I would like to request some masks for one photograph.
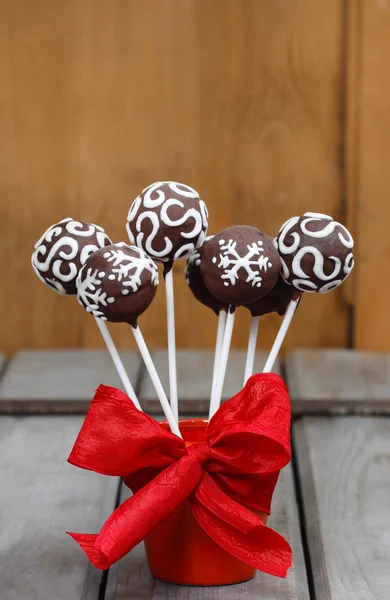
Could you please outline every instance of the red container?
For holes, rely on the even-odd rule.
[[[234,557],[213,541],[204,531],[193,516],[187,499],[166,519],[156,527],[145,539],[145,545],[147,558],[150,569],[154,577],[162,581],[183,585],[202,586],[213,586],[235,584],[244,582],[253,578],[256,572],[254,568]],[[208,421],[201,419],[179,421],[179,427],[187,446],[204,441]],[[264,513],[256,513],[265,524],[268,516]]]

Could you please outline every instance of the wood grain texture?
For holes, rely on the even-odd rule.
[[[306,530],[317,600],[342,600],[347,597],[356,600],[387,600],[389,593],[390,516],[389,510],[390,484],[390,422],[388,418],[362,417],[305,417],[294,425],[293,430],[302,495]]]
[[[388,233],[388,224],[390,217],[390,182],[388,160],[390,149],[390,71],[382,58],[390,53],[390,8],[387,1],[372,2],[365,0],[359,3],[361,44],[359,61],[360,65],[358,147],[356,153],[356,213],[355,217],[358,242],[356,257],[358,272],[356,279],[354,323],[354,344],[357,349],[389,351],[390,321],[387,317],[390,286],[387,276],[388,268],[387,258],[390,250],[390,241]]]
[[[115,241],[126,239],[124,224],[130,203],[144,186],[161,178],[183,181],[198,189],[210,209],[210,234],[235,223],[253,224],[274,236],[285,219],[312,209],[340,217],[340,136],[339,111],[342,83],[342,2],[329,0],[324,11],[322,0],[247,0],[241,3],[236,0],[111,0],[43,0],[39,2],[4,0],[0,3],[0,127],[2,138],[0,153],[0,271],[5,274],[0,306],[7,318],[0,321],[0,338],[7,354],[23,347],[93,347],[103,345],[95,324],[71,298],[59,298],[39,282],[30,268],[32,246],[46,227],[67,215],[101,223]],[[346,345],[347,312],[339,290],[325,296],[305,298],[288,335],[286,345]],[[181,347],[214,347],[216,322],[213,313],[193,300],[183,278],[183,262],[176,264],[177,343]],[[166,346],[163,288],[141,322],[147,343],[152,347]],[[261,320],[259,344],[269,348],[281,320],[274,314]],[[245,348],[249,329],[249,313],[240,310],[232,345]],[[127,326],[114,327],[114,337],[122,347],[133,343]]]
[[[259,572],[253,580],[244,584],[221,587],[191,587],[170,585],[154,580],[150,573],[145,556],[143,543],[139,545],[129,554],[110,569],[109,574],[105,600],[164,600],[259,600],[309,600],[306,572],[301,542],[298,516],[291,468],[287,467],[282,472],[275,492],[269,524],[288,540],[292,546],[294,558],[294,564],[285,580],[267,575]],[[122,496],[122,500],[128,497],[128,492],[124,487]]]
[[[287,356],[284,363],[288,385],[292,401],[292,406],[295,413],[389,413],[390,409],[390,354],[386,353],[357,351],[344,349],[316,349],[297,349]]]
[[[194,349],[178,349],[177,354],[178,392],[180,414],[197,413],[208,413],[209,407],[213,368],[214,352],[210,350]],[[232,350],[230,354],[222,399],[227,400],[237,393],[243,386],[243,380],[245,367],[246,351]],[[148,374],[144,373],[139,396],[145,410],[152,412],[162,412],[153,386]],[[157,350],[152,353],[153,360],[160,377],[164,388],[168,394],[169,387],[167,350]],[[267,352],[257,352],[255,362],[255,372],[261,371],[267,357]],[[280,363],[277,361],[275,371],[280,373]]]
[[[0,572],[2,600],[40,600],[44,599],[68,600],[72,599],[97,600],[102,572],[91,572],[88,559],[72,539],[64,531],[94,531],[114,508],[118,482],[94,473],[84,471],[68,464],[66,460],[83,421],[78,417],[42,417],[0,417],[0,459],[1,481],[0,502],[2,509],[0,517]]]
[[[0,412],[77,412],[86,412],[95,390],[100,383],[122,388],[118,375],[106,350],[53,350],[39,351],[25,350],[19,352],[11,361],[0,384]],[[137,387],[140,370],[140,360],[136,352],[130,351],[122,351],[121,356],[133,386]]]

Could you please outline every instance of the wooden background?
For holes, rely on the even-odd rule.
[[[0,0],[0,253],[1,293],[0,348],[10,354],[22,347],[92,347],[102,345],[95,323],[72,298],[61,298],[40,283],[29,265],[33,245],[48,225],[69,216],[101,224],[115,241],[126,240],[125,219],[131,202],[142,188],[157,179],[174,179],[195,187],[210,207],[210,234],[232,224],[252,224],[274,235],[286,218],[309,210],[328,213],[348,224],[356,240],[357,267],[345,287],[325,296],[306,295],[289,334],[286,346],[346,346],[390,350],[390,319],[386,316],[390,291],[386,268],[389,251],[390,183],[390,71],[387,65],[390,47],[390,2],[384,0],[214,0]],[[213,346],[216,326],[214,314],[193,300],[183,279],[183,263],[176,263],[177,341],[179,346]],[[166,346],[164,296],[162,286],[154,303],[140,322],[150,346]],[[274,314],[261,323],[261,345],[270,346],[280,320]],[[233,345],[246,346],[248,314],[241,308]],[[118,344],[131,347],[133,338],[125,325],[111,327]]]

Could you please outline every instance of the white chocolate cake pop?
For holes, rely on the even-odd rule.
[[[276,243],[282,265],[282,277],[286,282],[302,292],[311,292],[328,293],[340,285],[352,271],[354,264],[353,248],[354,244],[353,238],[345,226],[333,220],[330,216],[318,213],[306,213],[301,217],[294,217],[288,220],[281,228]]]
[[[194,189],[181,183],[165,181],[167,182],[157,182],[145,188],[132,204],[127,219],[127,229],[130,241],[148,253],[154,259],[166,263],[171,263],[175,260],[188,257],[197,247],[201,246],[205,238],[208,224],[207,220],[208,215],[206,206]]]
[[[76,295],[76,279],[80,269],[84,264],[89,256],[99,248],[109,245],[111,241],[103,229],[99,226],[82,221],[67,218],[49,227],[36,244],[32,257],[32,265],[39,279],[46,285],[58,293],[72,295]]]
[[[224,230],[212,238],[205,247],[200,268],[205,283],[211,294],[223,302],[235,306],[241,306],[257,300],[271,291],[278,280],[281,266],[279,257],[272,238],[258,229],[248,226],[234,226]]]
[[[156,265],[153,261],[142,249],[122,243],[118,243],[100,249],[90,256],[81,270],[77,279],[77,298],[80,304],[92,315],[105,321],[118,322],[126,322],[136,327],[137,319],[148,307],[156,294],[158,282],[158,270]]]

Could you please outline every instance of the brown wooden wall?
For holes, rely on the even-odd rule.
[[[390,318],[386,317],[388,298],[387,258],[389,249],[390,165],[390,2],[382,0],[193,0],[0,0],[0,270],[3,284],[0,299],[0,348],[10,353],[21,347],[101,346],[96,324],[72,298],[61,298],[42,285],[31,271],[30,258],[33,244],[48,225],[68,216],[100,223],[115,241],[126,240],[124,223],[130,203],[144,186],[161,178],[185,182],[199,190],[210,210],[210,234],[232,224],[252,224],[273,235],[288,217],[308,210],[328,213],[348,223],[357,241],[357,267],[345,287],[325,296],[306,295],[288,336],[287,345],[346,346],[352,342],[359,348],[390,349]],[[177,345],[210,346],[214,344],[215,316],[193,300],[184,282],[182,263],[176,265]],[[164,296],[162,286],[154,303],[140,321],[150,346],[165,346]],[[270,315],[261,324],[261,345],[270,346],[280,319]],[[234,337],[235,346],[246,345],[248,315],[242,308]],[[133,345],[127,326],[112,326],[113,335],[122,346]]]

